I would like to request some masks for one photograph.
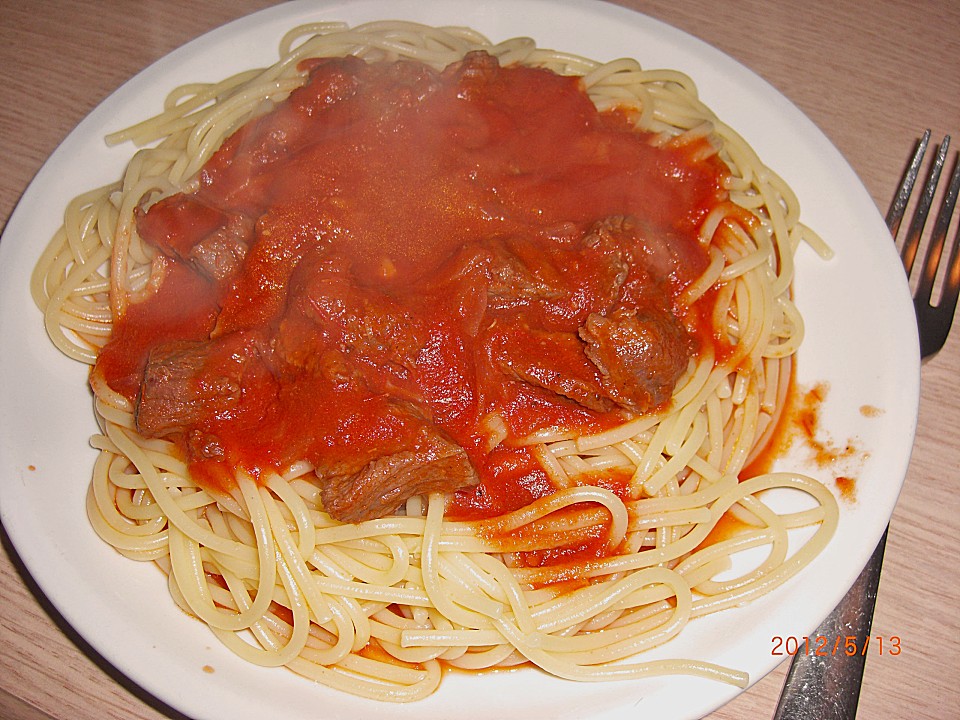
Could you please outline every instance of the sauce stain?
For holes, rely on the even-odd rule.
[[[819,468],[834,474],[834,485],[841,500],[854,504],[857,499],[857,480],[856,471],[869,454],[860,447],[855,438],[839,441],[823,428],[822,413],[830,391],[829,383],[820,382],[808,387],[799,386],[793,377],[784,410],[767,445],[741,472],[740,477],[744,479],[771,471],[775,462],[796,445],[807,451],[810,460]],[[870,405],[863,405],[858,409],[863,417],[879,417],[884,411]]]
[[[856,480],[845,476],[840,476],[835,479],[835,484],[840,493],[841,497],[845,500],[855,502],[857,498],[857,493]]]
[[[821,426],[821,415],[823,404],[826,399],[829,388],[828,383],[819,383],[811,389],[803,393],[800,399],[800,405],[797,416],[797,423],[803,434],[803,438],[808,447],[812,450],[815,461],[819,467],[824,468],[835,465],[838,461],[853,458],[860,452],[851,439],[839,444],[824,431]]]
[[[879,417],[883,415],[884,411],[874,406],[868,405],[862,405],[860,408],[860,412],[863,417],[872,418]]]
[[[721,516],[716,524],[710,531],[695,551],[728,540],[732,539],[755,527],[734,516],[729,510]]]

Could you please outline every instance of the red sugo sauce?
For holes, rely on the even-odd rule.
[[[727,169],[699,143],[657,147],[631,125],[628,111],[597,112],[578,79],[520,66],[500,67],[495,59],[478,52],[439,72],[409,61],[373,65],[352,57],[305,61],[306,83],[268,113],[252,119],[230,136],[203,167],[196,191],[171,195],[136,213],[138,234],[156,251],[163,276],[156,292],[127,308],[93,370],[113,388],[140,405],[137,420],[143,434],[170,438],[178,445],[200,485],[228,488],[238,467],[257,477],[300,460],[347,473],[415,446],[426,422],[467,457],[477,477],[449,493],[448,517],[479,520],[514,510],[556,490],[529,450],[515,441],[543,427],[593,432],[624,421],[640,401],[590,394],[607,379],[584,355],[583,329],[598,314],[676,315],[679,341],[689,355],[713,339],[708,309],[680,309],[677,297],[706,267],[707,255],[698,238],[699,226],[710,210],[727,199],[722,187]],[[144,408],[151,380],[170,370],[152,359],[182,353],[196,365],[187,381],[194,399],[158,421]],[[601,554],[602,541],[585,535],[581,544],[587,555]],[[500,443],[491,448],[489,418],[497,417]],[[653,394],[644,410],[664,405],[664,399]]]

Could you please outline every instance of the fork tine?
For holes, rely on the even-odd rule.
[[[952,307],[955,309],[960,299],[960,227],[958,227],[953,240],[950,259],[946,276],[946,280],[944,286],[944,291],[941,297],[939,307]],[[960,168],[954,178],[960,180]],[[952,315],[950,321],[947,325],[947,331],[952,323]]]
[[[920,333],[921,355],[924,359],[931,357],[942,348],[949,334],[960,295],[960,228],[955,232],[941,294],[937,305],[933,306],[930,301],[933,286],[943,254],[943,247],[951,220],[960,192],[960,160],[956,160],[951,179],[936,220],[935,226],[914,300],[914,304]]]
[[[925,185],[919,199],[904,242],[901,252],[902,261],[908,276],[911,274],[925,224],[927,220],[948,150],[950,139],[948,135],[941,144],[939,148]]]
[[[915,298],[919,301],[929,304],[931,299],[931,295],[943,252],[943,247],[960,190],[960,163],[954,169],[950,183],[942,202],[930,239],[921,277],[918,283]],[[945,287],[945,292],[949,291],[953,284],[949,280],[949,274]],[[954,251],[950,255],[956,255],[954,243]],[[944,143],[950,139],[948,135]]]
[[[923,135],[906,170],[896,195],[888,210],[886,217],[886,223],[892,235],[896,238],[904,214],[916,180],[919,174],[920,167],[931,136],[931,130],[927,129]]]
[[[939,303],[939,307],[956,307],[960,296],[960,226],[958,226],[952,244],[951,253],[944,286],[944,290]],[[954,185],[960,185],[960,164],[954,174]]]

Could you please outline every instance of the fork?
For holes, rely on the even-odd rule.
[[[793,658],[773,720],[853,720],[856,715],[866,655],[857,651],[849,656],[842,651],[819,656],[813,653],[798,652]],[[960,227],[955,234],[941,284],[939,301],[934,303],[932,297],[940,267],[947,235],[960,190],[960,160],[955,166],[935,220],[914,292],[914,300],[922,358],[926,360],[936,354],[944,345],[954,317],[960,293]],[[870,635],[887,535],[886,530],[872,556],[856,581],[837,607],[814,632],[813,637],[855,638],[854,648],[865,648]],[[901,256],[908,279],[912,274],[925,228],[948,153],[950,137],[946,136],[937,151],[902,244]],[[932,133],[928,129],[919,141],[886,217],[886,223],[895,241],[921,168]]]

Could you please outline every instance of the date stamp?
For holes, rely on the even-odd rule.
[[[771,654],[775,656],[793,656],[799,654],[812,655],[821,657],[843,655],[850,657],[857,655],[865,656],[870,652],[880,655],[898,656],[902,651],[901,638],[895,635],[885,636],[868,636],[861,638],[851,635],[839,635],[833,636],[772,636],[771,641]]]

